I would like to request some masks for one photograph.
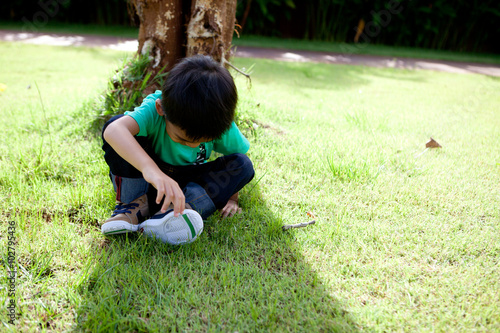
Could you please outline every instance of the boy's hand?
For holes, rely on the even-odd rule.
[[[234,216],[234,214],[243,212],[242,211],[242,210],[239,206],[237,201],[233,199],[229,199],[227,203],[224,208],[222,208],[221,212],[223,218],[230,217]]]
[[[146,168],[148,169],[143,170],[143,176],[145,180],[154,186],[157,190],[157,194],[156,203],[159,204],[164,196],[165,198],[161,210],[162,213],[166,212],[171,202],[174,206],[174,216],[179,216],[179,214],[183,212],[185,208],[185,197],[183,192],[176,181],[169,177],[160,170],[152,168],[152,169]]]
[[[165,213],[171,202],[174,206],[174,215],[177,216],[185,209],[185,197],[182,191],[176,182],[161,171],[156,164],[133,137],[139,133],[139,126],[135,120],[129,116],[124,116],[110,124],[103,133],[104,138],[113,148],[118,154],[137,169],[142,171],[144,179],[151,184],[157,189],[158,193],[156,201],[159,204],[165,195],[165,199],[161,211]]]

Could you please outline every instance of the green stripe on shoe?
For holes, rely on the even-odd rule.
[[[110,232],[106,232],[103,234],[112,234],[119,233],[125,231],[130,231],[127,229],[121,229],[119,230],[115,230]]]
[[[190,229],[192,234],[192,238],[193,238],[197,235],[196,234],[194,227],[191,222],[187,216],[187,214],[183,214],[182,216],[188,225]]]

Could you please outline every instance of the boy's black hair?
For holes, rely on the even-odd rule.
[[[172,68],[163,86],[161,104],[168,121],[184,130],[187,137],[193,140],[198,140],[203,138],[214,139],[220,138],[223,133],[229,129],[234,119],[235,110],[238,98],[236,86],[229,71],[209,56],[199,55],[185,58]]]

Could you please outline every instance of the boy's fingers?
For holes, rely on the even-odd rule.
[[[179,214],[179,202],[178,197],[174,197],[172,201],[172,203],[174,207],[174,216],[176,216],[176,218]]]
[[[184,211],[185,205],[185,200],[184,196],[182,192],[178,192],[175,198],[174,207],[174,216],[177,216]]]
[[[170,203],[167,199],[167,198],[166,196],[163,202],[163,206],[162,204],[161,211],[162,213],[166,212],[170,204]]]
[[[242,209],[237,205],[231,205],[227,204],[221,211],[222,215],[222,218],[231,217],[238,213],[242,213]]]
[[[181,190],[180,193],[180,212],[182,213],[185,209],[185,197],[183,192]]]
[[[174,204],[175,209],[175,203],[174,203],[175,197],[175,188],[172,188],[171,179],[169,182],[168,178],[165,184],[165,196],[162,207],[161,208],[161,212],[164,213],[167,211],[171,203]]]
[[[179,216],[181,212],[183,212],[185,208],[185,198],[183,192],[179,188],[174,186],[169,188],[168,185],[166,189],[159,186],[157,190],[158,192],[156,200],[157,204],[161,203],[162,198],[164,198],[163,204],[161,208],[161,212],[163,213],[167,211],[171,203],[174,207],[174,216]]]
[[[229,216],[230,216],[231,212],[231,208],[226,206],[223,210],[222,213],[223,218],[225,218]]]
[[[166,193],[164,200],[161,210],[162,212],[166,212],[168,208],[172,202],[172,197],[169,193],[168,196]]]
[[[163,191],[159,189],[157,189],[157,194],[156,203],[159,204],[160,204],[161,201],[164,195],[164,191]]]

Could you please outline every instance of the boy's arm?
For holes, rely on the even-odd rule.
[[[185,198],[183,192],[175,181],[160,170],[158,166],[139,144],[134,137],[139,131],[139,127],[136,121],[130,116],[125,116],[109,124],[103,134],[104,138],[119,155],[142,173],[145,180],[156,188],[158,193],[156,199],[156,203],[160,203],[164,195],[165,197],[161,210],[164,213],[172,202],[174,206],[174,215],[177,216],[185,209]]]

